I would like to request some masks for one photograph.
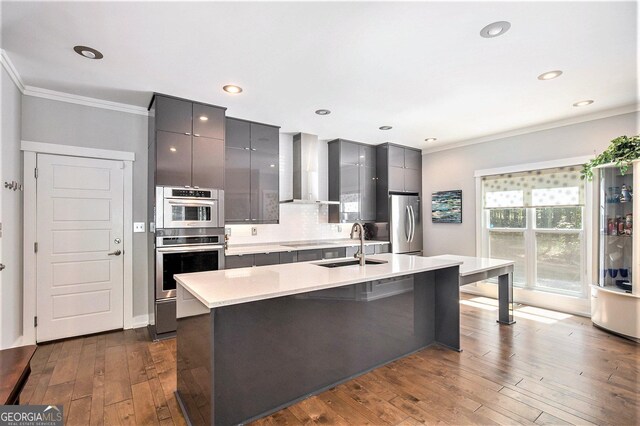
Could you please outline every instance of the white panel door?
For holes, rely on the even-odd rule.
[[[123,161],[118,161],[39,154],[37,158],[37,272],[37,323],[36,334],[39,342],[99,332],[123,327]]]

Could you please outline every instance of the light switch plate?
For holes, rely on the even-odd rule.
[[[145,222],[134,222],[134,233],[141,233],[145,232]]]
[[[257,227],[253,226],[252,228],[251,226],[251,235],[253,236],[257,236]]]
[[[228,227],[226,228],[225,229],[225,234],[229,236],[231,236],[231,229],[232,228]]]

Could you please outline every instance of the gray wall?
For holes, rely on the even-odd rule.
[[[475,183],[474,172],[478,170],[589,155],[603,151],[612,139],[621,135],[637,135],[639,114],[635,112],[591,121],[492,141],[423,155],[424,233],[424,255],[454,254],[476,256],[476,222]],[[463,217],[462,224],[432,224],[430,214],[431,193],[435,191],[450,190],[461,189],[463,193]]]
[[[22,140],[93,148],[135,152],[135,159],[133,170],[133,222],[146,222],[147,214],[147,117],[139,115],[68,103],[24,95],[22,103]],[[148,311],[148,295],[146,237],[145,233],[135,233],[133,243],[133,316],[147,315]]]
[[[22,163],[20,147],[21,134],[21,108],[22,96],[4,68],[0,66],[1,94],[1,139],[0,154],[1,162],[0,185],[2,233],[0,262],[6,266],[5,270],[1,272],[0,291],[0,349],[11,347],[22,334],[22,243],[23,232],[22,209],[23,201],[22,192],[4,188],[4,181],[14,181],[22,183]]]

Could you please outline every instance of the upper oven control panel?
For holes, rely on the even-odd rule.
[[[171,189],[171,197],[178,197],[201,198],[211,198],[212,192],[211,190],[206,190],[184,189]]]

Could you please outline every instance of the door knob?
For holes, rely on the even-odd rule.
[[[117,250],[115,251],[107,254],[110,256],[118,256],[122,253],[121,250]]]
[[[6,266],[4,264],[0,264],[0,271],[4,270]]]

